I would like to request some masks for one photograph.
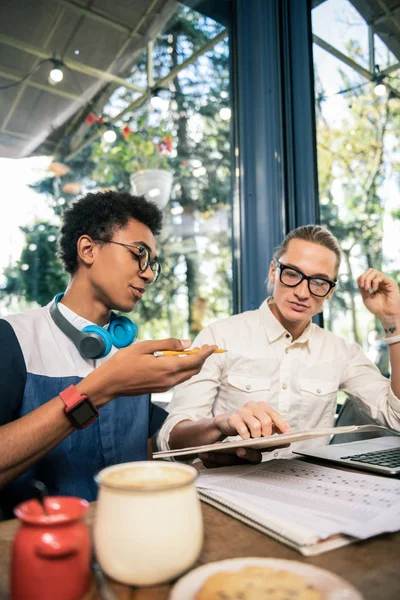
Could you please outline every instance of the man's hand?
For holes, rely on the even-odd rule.
[[[164,392],[190,378],[201,370],[204,362],[214,351],[218,347],[206,345],[202,347],[198,353],[190,355],[180,356],[155,357],[153,352],[169,350],[181,351],[186,349],[190,344],[173,338],[164,340],[140,342],[118,351],[104,364],[98,368],[85,378],[85,382],[95,386],[98,392],[99,400],[95,403],[99,406],[119,396],[133,396],[145,393]],[[91,399],[95,400],[92,392]]]
[[[400,293],[397,283],[387,276],[374,269],[370,268],[357,279],[357,284],[361,294],[364,304],[369,311],[383,321],[393,318],[397,320],[400,316]]]
[[[218,415],[214,418],[214,423],[224,436],[240,435],[242,439],[246,440],[250,438],[258,438],[262,436],[269,436],[273,433],[290,433],[291,429],[286,420],[276,411],[266,403],[262,402],[248,402],[236,412],[230,415],[225,413]]]

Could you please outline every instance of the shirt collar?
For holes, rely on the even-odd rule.
[[[96,324],[84,318],[74,312],[65,305],[59,302],[57,306],[62,315],[76,328],[81,331],[87,326],[92,325]],[[107,330],[109,326],[108,322],[103,328]],[[54,301],[53,299],[48,305],[49,307]]]
[[[284,327],[278,320],[271,311],[270,307],[274,302],[273,297],[269,297],[261,304],[260,309],[261,317],[269,343],[273,343],[285,336],[290,335]],[[296,341],[296,343],[306,343],[310,349],[310,345],[312,330],[312,323],[311,320],[301,335]]]

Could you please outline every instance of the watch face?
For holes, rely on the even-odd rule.
[[[67,412],[69,418],[76,428],[81,428],[91,420],[98,415],[98,411],[96,410],[88,399],[84,399],[84,400]]]

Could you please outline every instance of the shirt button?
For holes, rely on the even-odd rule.
[[[318,389],[316,390],[319,395],[321,393],[321,389]]]
[[[287,347],[285,350],[286,355],[287,354],[289,353],[289,349]]]
[[[283,390],[287,389],[287,385],[286,384],[282,384],[282,389],[285,389]]]
[[[279,452],[277,451],[276,450],[273,454],[273,455],[276,459],[279,455]]]
[[[249,384],[246,385],[246,390],[251,390],[251,385]]]
[[[290,338],[290,334],[287,333],[285,337],[289,339]]]

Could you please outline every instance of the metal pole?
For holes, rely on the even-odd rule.
[[[154,87],[154,63],[153,58],[154,44],[153,40],[148,42],[147,51],[147,86],[149,89]]]
[[[369,57],[369,70],[370,68],[371,73],[375,73],[376,69],[375,64],[375,53],[374,34],[374,30],[373,26],[369,25],[368,28],[368,35]]]
[[[372,73],[362,67],[357,63],[332,46],[331,45],[314,34],[313,35],[313,41],[319,46],[337,58],[341,61],[349,66],[362,75],[371,82],[374,78],[374,73]]]

